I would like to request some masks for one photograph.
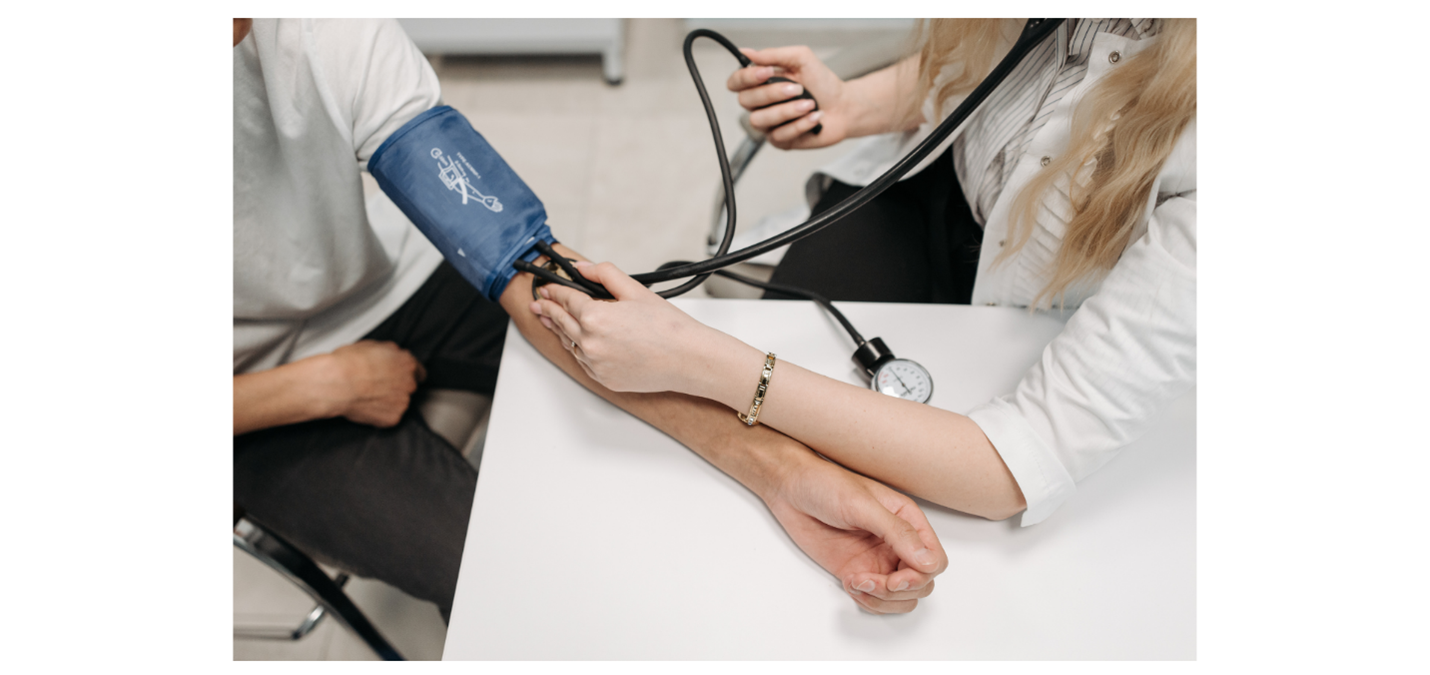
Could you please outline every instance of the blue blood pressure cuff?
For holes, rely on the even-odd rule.
[[[554,243],[543,204],[461,113],[446,105],[423,112],[390,136],[369,159],[368,168],[380,187],[461,274],[488,298],[496,302],[516,272],[514,262],[519,258],[531,261],[540,254],[533,247],[539,241]]]

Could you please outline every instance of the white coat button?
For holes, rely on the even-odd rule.
[[[1048,166],[1052,159],[1048,156],[1043,156],[1040,160],[1040,165],[1044,167]]]
[[[1108,55],[1109,62],[1115,64],[1119,62],[1121,57],[1119,51],[1113,51]]]
[[[986,306],[994,307],[998,306],[996,302],[988,302],[987,301]]]

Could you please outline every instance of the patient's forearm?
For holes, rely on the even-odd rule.
[[[234,435],[267,428],[322,418],[336,414],[328,400],[320,396],[314,383],[326,379],[322,374],[326,367],[324,355],[301,360],[264,371],[233,376]]]
[[[659,429],[693,450],[766,500],[784,472],[814,456],[805,446],[771,429],[763,427],[745,427],[726,406],[705,399],[672,392],[643,394],[613,392],[590,378],[560,343],[560,339],[545,328],[530,310],[532,274],[520,273],[512,280],[500,300],[516,327],[530,343],[548,359],[584,386],[614,404]],[[585,260],[558,243],[554,249],[570,258]]]

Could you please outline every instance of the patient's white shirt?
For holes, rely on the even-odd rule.
[[[431,66],[394,20],[255,20],[250,34],[234,50],[234,373],[262,370],[355,342],[399,308],[441,262],[440,254],[378,189],[364,190],[362,175],[369,157],[389,135],[419,113],[440,104],[440,87]]]

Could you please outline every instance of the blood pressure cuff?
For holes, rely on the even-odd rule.
[[[496,302],[516,272],[513,263],[519,258],[533,261],[540,253],[533,248],[537,241],[553,242],[543,204],[462,114],[446,105],[423,112],[390,136],[369,159],[368,168],[380,187],[461,274],[488,298]]]

